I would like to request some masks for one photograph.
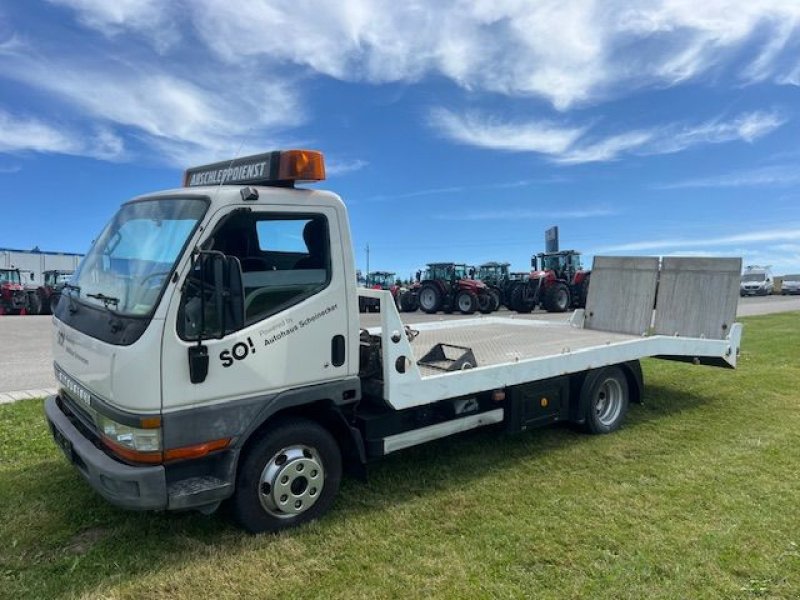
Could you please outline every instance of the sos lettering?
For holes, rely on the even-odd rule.
[[[225,350],[220,353],[219,358],[221,360],[223,367],[227,368],[234,364],[234,361],[240,361],[245,359],[251,354],[255,354],[256,350],[253,342],[249,336],[245,342],[239,342],[233,345],[230,350]]]

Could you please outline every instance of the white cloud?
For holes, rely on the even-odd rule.
[[[552,123],[538,121],[513,123],[500,121],[496,118],[483,116],[476,113],[468,113],[464,115],[458,115],[444,108],[436,108],[431,112],[429,123],[445,136],[455,141],[469,145],[486,148],[515,151],[535,152],[552,155],[558,155],[564,152],[584,133],[585,129],[561,126]]]
[[[326,158],[325,168],[328,175],[343,175],[363,169],[369,164],[367,161],[359,159],[339,159],[335,157]]]
[[[788,76],[784,63],[798,37],[800,3],[795,0],[761,0],[752,3],[739,0],[540,0],[534,3],[517,0],[444,0],[436,2],[381,0],[340,0],[336,3],[301,0],[237,3],[221,0],[159,2],[155,0],[50,0],[74,8],[81,22],[106,34],[126,30],[147,36],[161,49],[181,38],[197,36],[222,59],[234,65],[254,58],[264,65],[293,64],[315,73],[349,81],[388,82],[414,82],[429,74],[444,76],[466,89],[545,99],[561,111],[646,87],[672,85],[727,67],[747,81],[759,81],[769,77],[779,81]],[[744,63],[742,53],[757,58]]]
[[[776,112],[758,111],[742,114],[726,121],[721,117],[698,124],[672,123],[647,129],[625,131],[604,136],[592,133],[592,126],[577,127],[573,125],[536,121],[511,123],[501,121],[495,117],[471,113],[462,116],[442,108],[432,110],[430,122],[442,135],[456,142],[489,149],[540,153],[561,164],[574,164],[614,160],[627,153],[646,155],[673,153],[701,144],[715,144],[738,140],[751,142],[773,131],[784,123],[785,119]]]
[[[242,86],[237,71],[204,73],[201,83],[164,70],[155,64],[133,65],[126,61],[109,59],[102,62],[68,60],[59,58],[47,59],[31,55],[0,63],[0,73],[53,94],[93,120],[123,130],[157,152],[157,158],[180,166],[232,156],[239,148],[245,153],[262,151],[278,138],[278,132],[300,124],[306,117],[293,88],[280,80],[254,81]],[[235,89],[237,93],[221,94],[220,89]],[[50,151],[59,152],[55,145]]]
[[[92,134],[72,131],[58,124],[48,123],[35,118],[23,117],[0,110],[0,153],[40,152],[90,156],[107,160],[119,159],[124,151],[122,140],[107,130],[100,130]]]
[[[800,238],[800,228],[791,227],[784,229],[772,229],[756,231],[752,231],[736,234],[698,239],[685,239],[679,238],[655,240],[645,240],[615,245],[611,245],[597,248],[591,253],[596,254],[607,252],[632,252],[656,250],[677,250],[691,248],[699,248],[718,247],[759,242],[774,242],[781,241],[794,242]]]
[[[800,185],[800,166],[794,165],[777,165],[733,172],[716,176],[690,179],[656,186],[657,189],[708,188],[716,188],[778,186]]]
[[[86,26],[96,30],[107,36],[112,37],[122,34],[125,30],[134,30],[144,33],[153,40],[155,46],[162,52],[180,41],[180,31],[176,22],[179,16],[171,14],[169,7],[170,3],[156,0],[49,0],[51,3],[67,7],[75,11],[80,22]]]
[[[617,159],[621,153],[640,148],[652,140],[655,134],[651,131],[641,130],[612,135],[598,141],[581,142],[572,147],[568,151],[553,157],[555,161],[564,164],[575,164],[593,162],[603,162]]]
[[[389,82],[415,83],[426,78],[444,78],[471,92],[542,99],[561,111],[592,105],[645,88],[661,88],[725,71],[748,81],[800,82],[800,67],[791,52],[800,45],[800,3],[796,0],[703,0],[537,0],[443,0],[439,2],[380,0],[278,0],[238,3],[227,0],[49,0],[62,12],[103,36],[100,41],[64,26],[67,43],[51,37],[21,39],[18,33],[0,44],[0,75],[17,80],[69,103],[80,117],[116,130],[116,135],[134,138],[174,164],[199,154],[210,160],[242,144],[261,149],[286,140],[286,132],[307,121],[300,84],[313,75],[373,84]],[[659,128],[643,127],[597,134],[591,126],[538,118],[523,122],[439,109],[432,115],[438,129],[450,139],[479,147],[538,152],[564,163],[612,160],[624,154],[673,152],[701,143],[739,139],[750,141],[779,126],[780,116],[769,112],[753,113],[742,121]]]
[[[603,217],[619,214],[615,211],[607,208],[579,208],[579,209],[560,211],[548,211],[544,213],[540,210],[506,210],[459,212],[435,215],[435,219],[454,221],[477,221],[500,220],[541,220],[546,217],[548,219],[579,219]]]

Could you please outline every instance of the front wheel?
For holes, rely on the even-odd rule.
[[[418,295],[419,307],[425,312],[431,314],[436,313],[442,307],[442,295],[438,287],[432,284],[425,284],[420,289]]]
[[[456,297],[456,305],[458,309],[462,314],[469,315],[473,314],[478,307],[478,297],[473,292],[467,291],[460,291]]]
[[[525,285],[516,285],[511,295],[511,306],[516,312],[526,314],[532,312],[536,304],[527,297]]]
[[[477,295],[478,310],[483,314],[488,314],[496,310],[496,299],[492,291],[488,291]]]
[[[261,438],[249,449],[239,467],[232,505],[233,516],[242,527],[252,533],[273,532],[296,526],[320,517],[330,509],[340,484],[342,469],[340,448],[332,435],[316,422],[304,419],[286,419],[276,423],[262,434]]]
[[[625,374],[620,367],[608,367],[586,378],[581,393],[581,400],[586,407],[584,426],[589,433],[598,434],[609,433],[619,428],[627,412],[629,404],[629,388]]]
[[[545,309],[549,312],[564,312],[570,307],[570,295],[569,290],[565,284],[561,282],[557,282],[548,286],[545,292],[543,303]]]

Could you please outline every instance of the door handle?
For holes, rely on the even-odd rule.
[[[331,343],[331,361],[334,367],[338,367],[344,364],[346,355],[345,338],[343,335],[339,334],[333,337]]]

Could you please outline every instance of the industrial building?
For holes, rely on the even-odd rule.
[[[74,253],[42,251],[37,247],[29,251],[16,249],[0,248],[0,268],[17,268],[23,271],[24,279],[26,283],[33,281],[34,283],[41,284],[43,280],[42,273],[48,270],[75,270],[84,255]],[[30,278],[33,273],[33,279]]]

